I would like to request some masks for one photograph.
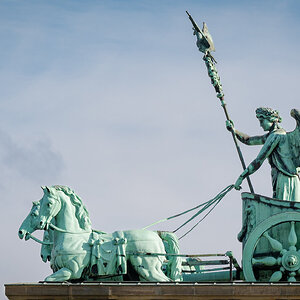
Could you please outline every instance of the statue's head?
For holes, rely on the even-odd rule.
[[[261,107],[256,109],[256,116],[258,119],[262,128],[265,130],[263,131],[269,131],[274,124],[275,126],[282,121],[282,118],[280,116],[278,111],[270,108],[265,108]]]

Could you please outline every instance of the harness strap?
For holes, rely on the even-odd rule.
[[[39,239],[33,236],[32,234],[28,233],[29,238],[35,241],[40,244],[45,245],[53,246],[53,242],[48,242],[42,241]],[[78,234],[79,232],[72,232],[64,230],[56,226],[51,223],[50,222],[49,227],[50,227],[54,230],[64,233],[74,234]],[[104,234],[105,232],[100,231],[96,230],[92,230],[91,232],[95,232],[100,234]],[[82,233],[90,233],[90,231],[86,231],[84,232],[80,232]]]
[[[29,237],[35,241],[43,245],[53,245],[53,242],[45,242],[40,240],[32,235],[33,234],[28,233]]]
[[[68,231],[60,228],[56,226],[51,223],[50,222],[49,227],[50,227],[54,230],[64,233],[73,234],[87,233],[91,233],[92,231],[93,230],[88,231],[76,232]]]

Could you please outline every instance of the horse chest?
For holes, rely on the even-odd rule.
[[[58,234],[54,242],[54,253],[55,255],[64,254],[69,254],[90,252],[91,248],[88,242],[89,235],[85,234]]]

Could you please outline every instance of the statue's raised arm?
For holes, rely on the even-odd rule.
[[[226,126],[227,130],[233,132],[239,141],[247,145],[263,145],[265,142],[268,134],[256,136],[250,136],[247,134],[240,131],[235,128],[232,120],[226,120]]]

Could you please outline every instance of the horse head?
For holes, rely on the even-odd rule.
[[[43,198],[40,201],[40,208],[39,212],[37,225],[37,229],[42,229],[47,230],[53,218],[57,217],[56,216],[59,212],[61,208],[62,204],[61,205],[61,200],[58,194],[58,191],[53,187],[42,186],[42,187],[44,194]]]
[[[18,233],[19,238],[22,239],[25,237],[25,240],[28,240],[30,238],[30,234],[36,230],[37,225],[37,221],[40,209],[40,201],[34,201],[31,209],[27,217],[25,218],[20,227]]]

